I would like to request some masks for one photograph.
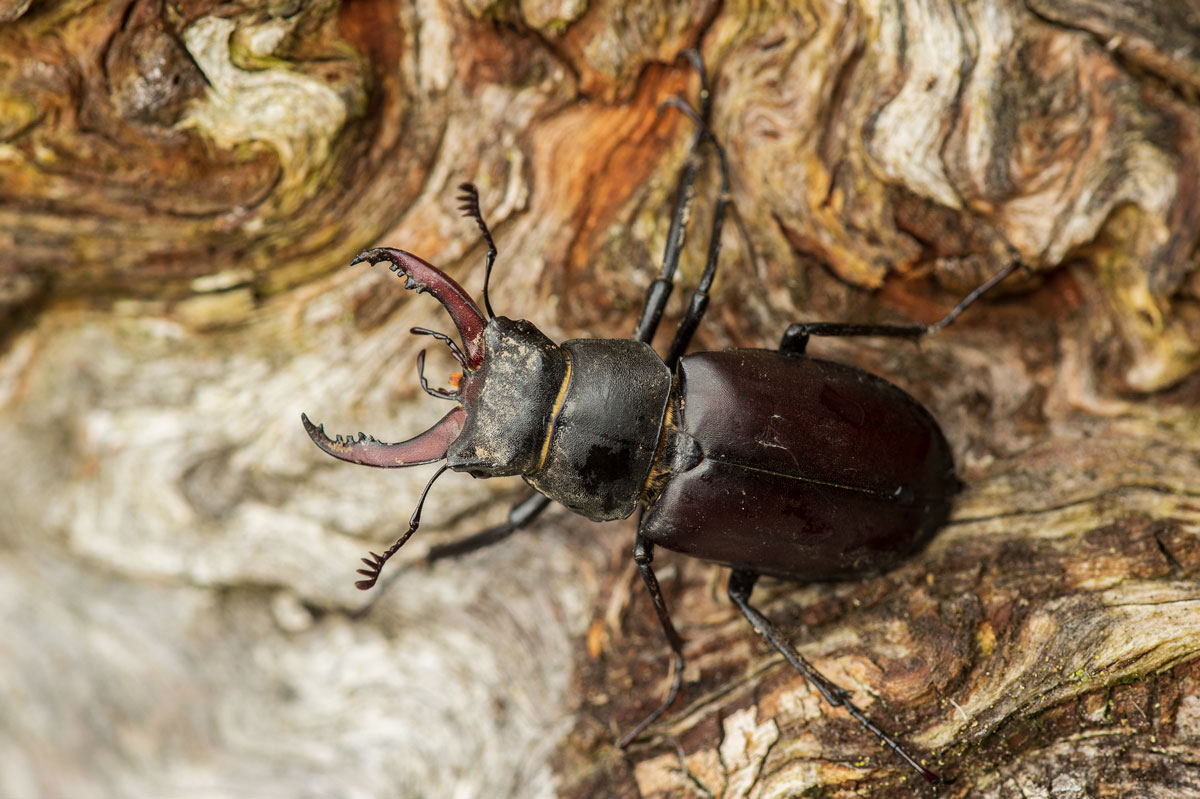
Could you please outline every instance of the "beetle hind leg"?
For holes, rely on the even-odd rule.
[[[810,336],[841,337],[866,336],[916,339],[937,332],[953,323],[967,308],[1018,269],[1026,266],[1019,259],[1015,259],[965,297],[939,321],[928,325],[914,324],[868,324],[824,322],[795,323],[789,326],[783,335],[779,350],[785,354],[798,355],[804,354]]]
[[[930,783],[939,781],[938,775],[919,764],[901,745],[867,718],[865,714],[850,701],[850,692],[835,684],[823,675],[795,650],[792,645],[769,620],[748,601],[759,575],[750,571],[734,569],[731,574],[728,586],[728,595],[752,626],[808,681],[816,688],[830,705],[843,708],[860,724],[896,753]]]

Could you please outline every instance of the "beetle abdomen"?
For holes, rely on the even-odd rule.
[[[656,452],[672,384],[671,372],[648,344],[629,340],[576,340],[565,341],[561,346],[568,355],[570,364],[567,380],[550,425],[542,461],[536,470],[525,475],[526,481],[538,491],[578,513],[598,521],[625,518],[635,510]]]
[[[696,557],[793,580],[830,580],[889,567],[924,541],[945,522],[957,483],[947,442],[932,416],[915,399],[883,379],[845,364],[764,350],[736,350],[695,354],[682,359],[679,366],[680,405],[675,426],[692,458],[675,473],[642,521],[641,533],[654,543]]]

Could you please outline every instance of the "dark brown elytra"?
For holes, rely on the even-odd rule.
[[[822,676],[749,601],[756,581],[762,575],[803,582],[852,578],[889,569],[924,544],[944,524],[959,486],[948,444],[932,414],[899,387],[857,368],[804,354],[810,336],[878,336],[915,340],[949,325],[962,311],[1020,266],[1013,261],[933,325],[800,323],[789,326],[778,350],[736,350],[683,355],[706,310],[717,265],[729,187],[725,153],[707,126],[709,95],[699,54],[687,52],[701,83],[699,111],[676,97],[666,102],[695,121],[696,131],[681,175],[661,273],[651,286],[633,338],[626,340],[578,339],[556,344],[527,321],[494,316],[486,289],[497,252],[471,184],[461,185],[460,209],[477,223],[488,246],[483,298],[488,318],[457,282],[415,255],[386,247],[363,252],[352,263],[387,262],[411,290],[430,293],[446,308],[461,338],[461,348],[447,336],[417,327],[413,333],[433,336],[448,345],[463,371],[452,390],[430,388],[423,375],[424,352],[417,358],[421,385],[430,395],[455,402],[454,408],[424,434],[394,445],[366,436],[330,438],[302,415],[303,426],[319,448],[339,459],[376,467],[401,467],[445,461],[427,485],[403,535],[386,551],[365,557],[358,588],[374,587],[384,564],[417,529],[424,500],[434,480],[448,469],[483,477],[520,475],[536,492],[513,507],[505,523],[430,550],[428,563],[471,552],[502,540],[531,521],[554,500],[595,521],[640,514],[634,556],[673,655],[672,683],[664,701],[618,742],[625,748],[671,706],[679,691],[684,670],[683,642],[669,615],[652,566],[655,545],[731,567],[727,594],[745,617],[830,704],[844,709],[927,780],[938,779],[849,700],[849,692]],[[717,155],[721,179],[704,270],[666,356],[660,357],[650,345],[673,286],[704,146]]]

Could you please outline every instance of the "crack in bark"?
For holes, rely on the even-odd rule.
[[[1166,486],[1159,484],[1139,484],[1131,483],[1117,486],[1094,495],[1056,505],[1024,509],[976,517],[962,517],[952,518],[942,529],[971,524],[1032,516],[1039,516],[1098,503],[1117,495],[1128,493],[1144,492],[1171,497],[1184,497],[1192,499],[1200,499],[1200,492]]]
[[[1150,63],[1127,53],[1121,43],[1120,36],[1106,38],[1100,33],[1083,26],[1047,16],[1034,7],[1030,0],[1026,0],[1023,4],[1026,11],[1038,20],[1050,27],[1070,33],[1076,33],[1085,35],[1111,56],[1127,74],[1142,74],[1155,79],[1178,100],[1189,105],[1196,104],[1198,87],[1182,80],[1176,79],[1156,68]]]

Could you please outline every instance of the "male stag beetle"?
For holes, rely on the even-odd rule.
[[[332,438],[302,415],[303,426],[319,448],[344,461],[379,467],[404,467],[446,460],[426,486],[405,534],[382,554],[371,553],[358,588],[373,587],[385,562],[414,534],[429,487],[447,468],[480,477],[519,475],[538,492],[513,507],[505,523],[431,550],[427,562],[460,555],[500,541],[535,518],[552,500],[593,520],[623,519],[640,510],[634,556],[673,655],[673,681],[663,702],[618,742],[623,748],[672,706],[684,672],[683,640],[672,623],[651,564],[655,545],[732,568],[727,594],[743,615],[830,704],[844,709],[928,780],[938,779],[850,701],[850,693],[820,674],[749,600],[760,575],[801,582],[846,579],[887,569],[917,549],[945,522],[959,484],[947,440],[928,410],[897,386],[857,368],[804,354],[809,336],[881,336],[915,339],[941,329],[1017,267],[1015,261],[966,297],[942,320],[931,325],[800,323],[789,326],[777,351],[744,349],[682,355],[706,309],[717,265],[729,187],[726,156],[707,125],[709,96],[699,55],[688,53],[702,84],[699,112],[677,98],[667,102],[687,114],[697,126],[680,178],[661,274],[651,286],[632,340],[574,339],[557,345],[528,321],[495,316],[486,292],[497,250],[480,211],[475,186],[462,184],[461,211],[477,223],[488,246],[483,294],[487,318],[457,282],[416,255],[389,248],[367,250],[351,263],[387,261],[409,289],[431,293],[447,310],[461,337],[461,349],[449,336],[416,327],[411,331],[445,342],[463,369],[453,391],[429,387],[423,375],[424,352],[417,359],[422,388],[456,406],[429,430],[403,443],[389,444],[365,435]],[[666,356],[660,358],[650,344],[671,293],[704,144],[717,155],[721,179],[705,268]]]

